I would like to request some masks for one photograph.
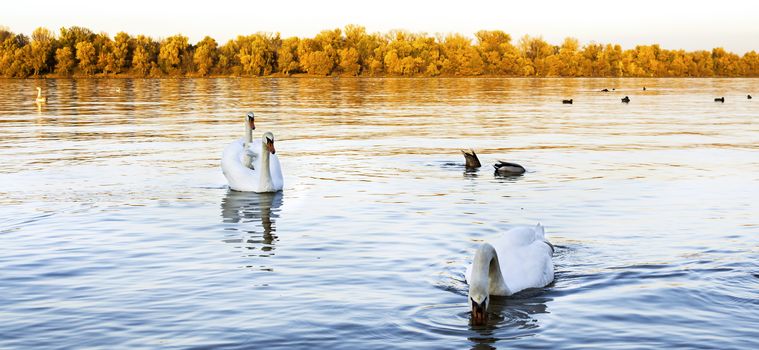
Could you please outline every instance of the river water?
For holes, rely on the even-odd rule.
[[[656,348],[753,349],[759,348],[759,102],[746,99],[746,93],[759,97],[758,79],[290,79],[182,79],[0,80],[0,349],[272,349],[327,349]],[[463,272],[478,244],[515,225],[533,225],[540,222],[556,248],[554,284],[493,301],[489,326],[471,327]],[[274,195],[229,192],[219,166],[222,148],[242,135],[245,112],[255,111],[257,131],[273,131],[285,179],[285,191]],[[491,164],[500,159],[517,162],[529,169],[523,177],[494,177]],[[484,166],[478,171],[464,171],[462,148],[475,148]],[[41,105],[34,103],[35,86],[41,86],[50,101]]]

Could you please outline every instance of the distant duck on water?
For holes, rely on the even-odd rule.
[[[749,95],[747,95],[747,99],[752,99],[752,97],[749,93]]]
[[[630,98],[627,96],[626,96],[620,100],[624,103],[628,103],[630,102]]]
[[[561,103],[566,104],[573,104],[573,99],[568,99],[570,100],[565,99],[561,101],[563,102]]]
[[[723,97],[719,97],[721,98],[715,98],[714,100],[715,102],[719,102],[723,103],[725,102],[725,98]]]
[[[35,101],[35,102],[40,103],[46,103],[47,101],[47,97],[43,96],[41,91],[41,87],[36,87],[38,93],[36,98]]]

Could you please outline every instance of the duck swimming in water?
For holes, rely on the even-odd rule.
[[[526,169],[520,165],[515,163],[507,162],[499,160],[498,163],[494,164],[495,172],[497,175],[506,176],[512,176],[521,175],[525,173]]]
[[[473,169],[481,167],[481,164],[475,152],[471,149],[467,150],[461,150],[461,151],[465,158],[465,167],[469,169]]]
[[[496,175],[505,176],[512,176],[524,174],[527,170],[519,164],[498,160],[498,162],[493,165]],[[481,164],[475,152],[471,149],[469,150],[461,150],[465,158],[465,165],[467,169],[475,169],[481,167]]]

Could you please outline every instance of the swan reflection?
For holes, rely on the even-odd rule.
[[[540,322],[537,315],[549,313],[547,305],[553,299],[540,295],[546,292],[541,288],[536,288],[523,291],[511,297],[503,297],[493,296],[489,310],[490,316],[487,326],[470,326],[471,330],[478,334],[467,338],[472,342],[472,349],[490,349],[498,347],[496,343],[500,341],[528,337],[536,335],[540,326]]]
[[[274,244],[277,240],[275,222],[279,215],[280,208],[282,204],[282,192],[266,193],[240,192],[229,190],[221,202],[221,214],[224,223],[238,224],[227,227],[227,233],[231,236],[224,240],[228,243],[240,243],[244,249],[257,252],[246,255],[250,256],[267,257],[273,255]],[[263,268],[269,271],[270,268]]]

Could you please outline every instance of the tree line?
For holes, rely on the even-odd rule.
[[[81,27],[61,28],[57,35],[46,28],[36,28],[30,37],[0,27],[0,76],[21,78],[45,76],[67,77],[127,76],[131,77],[214,76],[259,76],[305,74],[319,76],[477,76],[544,77],[759,77],[759,56],[754,50],[741,56],[721,48],[700,51],[666,50],[657,45],[640,45],[624,51],[620,45],[591,43],[581,46],[576,38],[567,38],[559,45],[553,45],[540,38],[526,35],[513,44],[511,35],[499,30],[477,31],[474,40],[460,34],[430,35],[399,30],[369,34],[363,26],[349,25],[342,29],[324,30],[312,38],[293,37],[282,39],[278,33],[260,33],[234,38],[222,46],[208,36],[193,45],[181,34],[158,40],[144,35],[133,36],[120,31],[113,37]]]

